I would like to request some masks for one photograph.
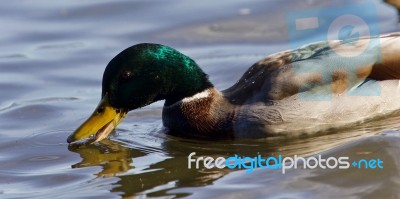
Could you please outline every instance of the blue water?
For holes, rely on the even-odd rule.
[[[163,134],[161,118],[162,102],[131,112],[110,138],[94,145],[68,146],[65,138],[91,114],[100,99],[102,73],[109,60],[119,52],[133,44],[145,42],[160,43],[171,46],[193,58],[210,76],[211,81],[221,90],[235,83],[249,66],[266,55],[300,45],[303,41],[313,40],[326,33],[318,31],[313,35],[304,35],[294,40],[288,36],[287,14],[308,9],[319,10],[365,1],[325,1],[301,0],[199,1],[129,1],[93,0],[79,1],[21,0],[4,2],[0,7],[0,166],[0,198],[89,198],[152,197],[171,198],[187,196],[195,198],[266,198],[399,198],[400,173],[398,116],[389,117],[338,132],[329,132],[317,136],[287,140],[266,139],[262,140],[202,141],[179,138]],[[257,170],[248,175],[244,171],[187,169],[187,156],[194,151],[199,155],[216,157],[236,154],[253,156],[257,154],[314,155],[321,153],[327,155],[371,158],[382,157],[386,162],[384,169],[375,172],[354,170],[293,170],[284,175],[276,171]],[[396,10],[380,1],[373,1],[376,9],[367,16],[376,16],[381,33],[399,30]]]

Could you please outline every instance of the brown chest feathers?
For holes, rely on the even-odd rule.
[[[234,117],[234,106],[227,101],[215,88],[211,88],[193,96],[185,98],[178,102],[169,106],[164,106],[162,117],[164,126],[168,128],[170,133],[176,135],[192,137],[223,137],[225,138],[233,136],[233,132],[232,128]]]

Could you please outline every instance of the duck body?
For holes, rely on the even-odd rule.
[[[251,66],[237,83],[226,90],[218,91],[208,80],[207,76],[193,60],[173,49],[159,44],[138,44],[123,51],[109,62],[103,77],[102,101],[91,118],[98,112],[99,108],[109,107],[120,119],[127,112],[147,105],[153,102],[165,99],[162,117],[163,123],[172,135],[213,138],[257,138],[271,136],[297,136],[303,134],[309,134],[356,124],[378,117],[394,113],[400,109],[400,32],[376,37],[345,41],[331,41],[314,43],[295,50],[282,52],[270,55]],[[105,125],[116,127],[120,120],[106,120],[96,128],[89,128],[87,121],[67,140],[71,142],[100,131],[104,134]]]
[[[339,41],[320,42],[303,47],[296,50],[283,52],[271,55],[254,64],[235,85],[221,92],[214,88],[208,89],[180,101],[170,106],[164,106],[163,113],[163,124],[175,134],[199,137],[248,138],[256,138],[272,136],[296,136],[304,134],[311,134],[323,131],[351,126],[379,117],[383,117],[400,110],[400,59],[396,52],[400,53],[400,47],[396,46],[400,44],[399,33],[378,37],[374,45],[365,50],[365,54],[352,57],[343,57],[330,48],[334,46],[336,50],[349,51],[355,51],[365,45],[373,45],[368,37],[362,42],[352,48],[340,49],[342,45],[350,45]]]
[[[193,96],[187,97],[171,105],[164,105],[162,116],[164,126],[168,128],[171,134],[190,137],[199,137],[230,138],[234,137],[233,129],[235,122],[235,112],[236,106],[230,102],[224,95],[213,87],[212,87],[198,93]]]

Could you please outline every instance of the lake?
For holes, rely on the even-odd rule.
[[[316,17],[328,15],[325,11],[331,9],[335,10],[365,2],[360,0],[317,1],[313,0],[254,0],[242,1],[220,0],[186,1],[182,0],[166,1],[91,0],[79,1],[21,0],[4,2],[0,7],[0,137],[0,198],[257,198],[400,198],[400,144],[400,115],[392,115],[337,131],[323,132],[317,135],[290,139],[270,138],[251,140],[194,140],[167,135],[162,127],[161,115],[163,102],[158,102],[144,108],[130,112],[110,138],[96,144],[70,145],[65,140],[92,112],[100,99],[102,75],[106,65],[117,53],[134,44],[148,42],[168,45],[186,54],[195,60],[210,77],[218,89],[225,89],[234,84],[249,67],[258,60],[270,54],[289,49],[317,40],[327,33],[322,29],[314,34],[290,36],[291,14],[302,13],[315,13]],[[347,157],[351,160],[366,159],[379,159],[384,162],[382,169],[360,169],[352,166],[348,169],[290,169],[283,175],[280,170],[256,169],[248,174],[246,170],[188,168],[188,155],[194,151],[198,156],[227,157],[235,155],[255,157],[259,154],[266,156],[302,156]],[[360,12],[369,20],[376,20],[377,26],[373,28],[381,33],[399,31],[397,10],[377,0],[369,2],[373,10],[349,9],[356,14]],[[333,21],[320,20],[323,25]]]

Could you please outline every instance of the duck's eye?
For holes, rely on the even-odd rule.
[[[119,109],[114,110],[117,112],[115,113],[120,113],[122,111]]]
[[[104,112],[104,107],[102,106],[100,107],[95,111],[97,112],[95,113],[100,114]]]
[[[130,71],[123,71],[121,74],[121,78],[124,79],[128,79],[132,77],[132,72]]]

